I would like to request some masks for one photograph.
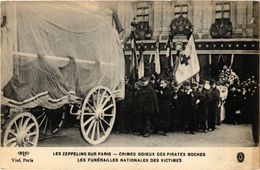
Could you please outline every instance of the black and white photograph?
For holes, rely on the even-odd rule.
[[[259,146],[259,1],[188,1],[16,1],[1,1],[1,147],[54,147],[85,147],[89,148],[124,147],[220,147],[245,147],[254,148]]]

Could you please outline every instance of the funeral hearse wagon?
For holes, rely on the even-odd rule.
[[[111,23],[111,14],[107,11],[89,9],[88,5],[82,5],[70,2],[56,4],[57,2],[12,2],[3,4],[3,8],[6,14],[6,22],[1,27],[2,40],[1,73],[1,144],[5,147],[25,147],[36,146],[40,137],[47,137],[56,133],[60,130],[66,119],[67,113],[76,116],[79,121],[81,133],[84,139],[92,145],[100,144],[106,140],[112,130],[116,114],[116,100],[124,98],[124,57],[120,44],[118,34]]]

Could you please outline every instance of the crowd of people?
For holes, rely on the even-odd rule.
[[[116,123],[116,132],[121,133],[127,133],[140,134],[146,137],[158,133],[166,136],[168,132],[178,131],[182,131],[188,134],[194,134],[198,132],[206,133],[214,130],[223,122],[232,124],[249,123],[251,122],[253,112],[257,112],[257,104],[258,98],[257,91],[258,85],[253,75],[244,81],[240,81],[238,77],[233,74],[232,70],[226,70],[229,68],[223,68],[224,70],[217,81],[213,79],[209,80],[200,80],[199,82],[187,80],[179,85],[175,82],[157,78],[154,76],[141,78],[140,80],[136,82],[126,79],[126,91],[125,100],[121,101],[117,103],[118,111]],[[231,78],[222,79],[227,76],[227,74],[232,74]]]

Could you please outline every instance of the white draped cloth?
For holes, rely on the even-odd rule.
[[[228,88],[226,86],[222,85],[221,85],[217,87],[220,92],[220,96],[221,100],[220,105],[221,109],[220,107],[220,122],[222,122],[225,118],[225,109],[224,104],[226,99],[228,95]]]

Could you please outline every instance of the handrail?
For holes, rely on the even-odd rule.
[[[115,65],[115,63],[102,62],[98,62],[93,60],[77,59],[76,58],[76,62],[88,64],[94,64],[109,65]],[[33,53],[21,52],[14,51],[13,54],[15,56],[20,56],[27,57],[36,58],[38,57],[37,54]],[[51,55],[45,55],[46,58],[54,60],[65,61],[69,62],[70,60],[70,58],[68,57],[53,56]]]

